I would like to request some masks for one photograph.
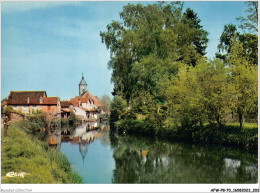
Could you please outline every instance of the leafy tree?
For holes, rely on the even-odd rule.
[[[183,127],[188,128],[199,123],[202,125],[204,121],[211,123],[216,122],[221,128],[225,120],[226,115],[230,114],[230,99],[231,95],[229,83],[229,69],[219,60],[215,60],[208,62],[202,59],[197,66],[193,68],[187,66],[181,68],[177,78],[173,83],[169,82],[169,87],[165,89],[165,95],[166,95],[169,107],[168,110],[169,117],[172,117],[170,122],[180,122]]]
[[[219,51],[220,52],[216,53],[216,57],[223,60],[226,60],[231,51],[231,49],[234,43],[238,41],[242,44],[243,48],[243,56],[247,58],[247,59],[251,64],[252,65],[257,65],[258,63],[258,36],[253,34],[246,33],[244,34],[240,34],[237,30],[236,26],[232,24],[230,24],[224,26],[224,30],[220,38],[220,43],[218,46]]]
[[[220,44],[218,46],[219,51],[220,52],[216,53],[216,57],[222,59],[226,59],[228,53],[230,53],[232,45],[232,40],[236,38],[237,38],[238,34],[236,26],[232,24],[229,24],[224,26],[224,30],[220,38]],[[221,52],[223,53],[225,54],[221,54]]]
[[[244,55],[243,52],[244,52],[242,44],[239,42],[235,42],[231,50],[231,52],[228,59],[228,64],[230,65],[231,69],[233,88],[233,108],[237,114],[239,119],[240,127],[241,128],[242,128],[243,122],[244,117],[246,113],[252,111],[252,107],[256,110],[255,105],[258,101],[257,97],[258,93],[257,88],[258,83],[257,78],[258,80],[257,73],[257,66],[252,66]]]
[[[134,5],[128,4],[119,15],[124,22],[113,22],[107,26],[107,32],[99,32],[102,40],[110,51],[111,56],[108,65],[113,70],[112,75],[112,80],[114,83],[114,90],[113,94],[122,96],[127,101],[128,105],[132,99],[136,89],[143,89],[151,94],[156,98],[158,88],[157,83],[164,74],[170,74],[173,70],[176,75],[176,67],[181,63],[186,63],[195,66],[196,62],[204,53],[207,40],[207,34],[199,24],[201,22],[193,11],[189,10],[186,15],[182,14],[182,9],[183,3],[179,2],[165,3],[161,2],[156,4],[151,4],[144,6],[140,4]]]
[[[251,65],[258,65],[258,36],[254,34],[244,33],[246,34],[239,35],[239,40],[243,47],[243,56],[246,57],[246,58]]]
[[[246,29],[253,32],[258,32],[258,1],[249,1],[245,3],[249,4],[248,5],[248,9],[246,10],[246,14],[247,14],[246,18],[241,16],[236,19],[241,22],[241,25],[239,27],[244,30],[246,30]]]
[[[111,102],[111,98],[107,95],[103,95],[101,98],[101,100],[104,104],[105,109],[108,111],[110,111]]]
[[[125,110],[127,106],[126,101],[119,96],[115,96],[113,99],[113,100],[111,104],[111,114],[110,119],[111,123],[112,123],[119,120],[121,115]]]
[[[9,99],[5,98],[1,100],[1,103],[7,102],[8,100]]]

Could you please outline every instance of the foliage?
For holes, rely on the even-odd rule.
[[[216,57],[226,61],[226,60],[230,54],[232,47],[238,42],[240,42],[243,48],[243,56],[247,58],[248,62],[252,65],[257,65],[258,63],[258,36],[254,34],[250,34],[248,33],[242,34],[238,32],[235,25],[231,24],[224,26],[224,30],[220,38],[220,43],[218,46],[219,51],[220,52],[216,53]]]
[[[72,170],[68,161],[66,157],[61,153],[57,150],[49,148],[45,142],[42,142],[35,138],[30,135],[30,136],[24,132],[24,128],[27,122],[23,121],[21,122],[16,122],[11,124],[9,128],[7,137],[3,137],[3,130],[2,132],[1,151],[2,155],[1,160],[1,169],[2,183],[16,183],[14,184],[22,183],[22,184],[26,183],[35,184],[44,183],[48,184],[55,183],[82,183],[82,178]],[[18,172],[25,172],[29,174],[22,178],[9,178],[5,177],[6,173],[11,172],[11,171]]]
[[[246,29],[253,32],[258,32],[258,1],[249,1],[245,3],[249,4],[248,5],[248,9],[246,11],[247,15],[246,18],[241,16],[236,19],[241,22],[241,25],[239,27],[244,30]]]
[[[233,91],[232,89],[233,95],[233,108],[238,115],[239,116],[240,128],[242,128],[242,124],[244,116],[247,113],[257,117],[258,89],[258,69],[256,65],[251,66],[247,59],[243,54],[243,49],[242,45],[237,41],[232,48],[231,52],[228,59],[228,62],[231,68],[232,79],[233,87]]]
[[[136,89],[151,92],[152,96],[157,94],[157,81],[165,74],[177,73],[176,72],[179,61],[195,66],[199,58],[204,55],[207,42],[207,32],[203,30],[196,13],[189,9],[183,14],[182,11],[183,4],[180,2],[165,3],[161,2],[156,4],[151,4],[144,6],[140,4],[134,5],[130,4],[124,7],[120,15],[123,22],[113,22],[107,26],[107,31],[100,33],[102,40],[110,50],[111,56],[108,65],[112,70],[112,80],[114,83],[114,95],[118,95],[126,99],[128,105],[133,100]]]
[[[1,109],[1,114],[4,115],[11,115],[9,114],[13,111],[13,107],[11,106],[7,106]]]
[[[32,112],[32,115],[26,116],[26,119],[28,120],[22,120],[21,122],[21,126],[27,134],[33,135],[39,139],[44,140],[46,135],[44,127],[45,129],[46,127],[45,117],[44,114],[42,112],[37,110]]]
[[[110,97],[108,95],[104,95],[101,97],[101,101],[103,102],[105,110],[108,111],[110,111],[111,101]]]
[[[8,100],[9,99],[5,98],[1,100],[1,103],[7,102]]]
[[[77,117],[74,111],[72,109],[70,112],[70,115],[68,119],[69,126],[75,126],[77,123],[79,119]]]
[[[111,104],[111,110],[110,121],[111,123],[115,122],[119,120],[121,115],[126,109],[126,101],[119,96],[115,96],[113,99],[113,100]]]
[[[190,34],[191,37],[189,38],[192,38],[192,43],[195,47],[196,50],[199,54],[204,55],[206,54],[206,49],[208,41],[207,34],[208,36],[208,32],[205,31],[200,24],[201,20],[200,20],[195,12],[189,8],[184,12],[184,18],[183,16],[184,23],[189,25],[192,30],[193,28],[193,34]],[[197,65],[195,64],[197,63],[192,63],[193,66]]]
[[[257,73],[258,55],[258,35],[238,32],[234,24],[225,25],[218,47],[217,59],[206,59],[205,54],[208,33],[202,28],[197,13],[188,8],[183,14],[183,3],[179,2],[166,3],[160,2],[155,4],[141,5],[126,5],[120,14],[122,22],[113,22],[107,26],[107,31],[100,33],[102,40],[110,51],[111,56],[108,66],[113,70],[112,81],[115,85],[113,94],[115,96],[111,105],[111,123],[116,123],[118,128],[129,133],[140,133],[144,135],[171,137],[202,141],[214,141],[221,138],[220,143],[224,145],[225,137],[227,137],[227,143],[242,144],[248,144],[247,137],[239,139],[235,133],[235,138],[225,136],[225,125],[228,121],[235,122],[239,121],[242,131],[244,119],[257,120],[258,114],[258,77]]]

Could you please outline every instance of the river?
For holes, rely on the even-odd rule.
[[[238,149],[191,144],[182,142],[172,142],[141,137],[122,135],[109,135],[109,127],[107,123],[100,124],[100,123],[89,122],[76,128],[76,129],[70,132],[66,129],[62,130],[59,146],[60,150],[67,156],[72,166],[83,178],[83,183],[90,184],[130,183],[168,183],[172,184],[195,183],[257,183],[258,179],[258,159],[257,154],[251,154]]]

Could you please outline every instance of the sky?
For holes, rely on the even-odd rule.
[[[84,1],[50,2],[8,2],[6,1],[1,3],[1,99],[8,97],[10,91],[42,90],[47,91],[47,96],[58,96],[62,100],[67,100],[78,95],[79,93],[78,85],[81,79],[83,73],[88,86],[87,87],[90,92],[96,96],[108,95],[112,97],[111,93],[113,89],[113,85],[110,80],[112,71],[107,68],[107,64],[110,58],[110,54],[105,45],[101,42],[100,31],[106,31],[106,25],[112,22],[120,20],[119,14],[122,10],[124,5],[128,5],[129,1],[106,1],[88,2]],[[244,15],[247,5],[242,1],[184,1],[184,10],[189,7],[195,11],[201,20],[201,24],[205,30],[209,32],[208,36],[209,40],[207,51],[207,56],[212,59],[217,51],[217,46],[219,42],[219,38],[226,24],[238,24],[236,18]],[[143,1],[139,3],[148,4]]]

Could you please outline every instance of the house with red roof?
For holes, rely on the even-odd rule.
[[[79,118],[89,120],[94,119],[98,119],[98,116],[103,113],[104,113],[103,108],[104,104],[103,103],[98,97],[91,94],[87,89],[87,84],[85,80],[83,75],[82,74],[82,78],[79,84],[79,96],[75,97],[70,99],[70,103],[73,105],[73,109],[75,113]]]
[[[47,97],[47,95],[46,91],[11,91],[8,97],[7,104],[8,106],[12,106],[14,110],[19,111],[25,114],[32,114],[33,111],[40,110],[46,113],[50,114],[54,116],[60,116],[61,110],[60,100],[59,97]]]

